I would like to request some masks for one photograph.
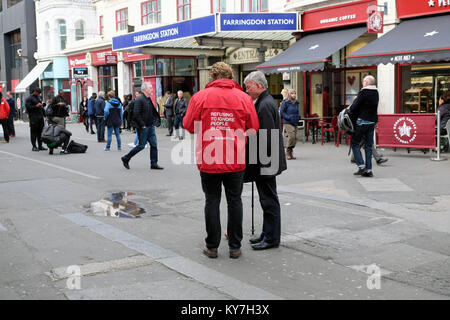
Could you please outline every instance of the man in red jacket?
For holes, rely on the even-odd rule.
[[[9,137],[8,120],[10,109],[8,102],[3,98],[2,93],[1,91],[0,93],[0,123],[2,126],[4,135],[4,139],[3,143],[9,143]]]
[[[241,251],[243,211],[241,195],[243,188],[243,178],[246,165],[246,134],[255,134],[259,127],[258,118],[252,100],[232,78],[233,74],[231,67],[223,62],[218,62],[211,67],[210,76],[213,81],[191,98],[186,115],[182,124],[189,133],[198,133],[196,148],[196,161],[200,171],[202,186],[205,196],[206,247],[202,252],[210,258],[216,258],[221,238],[220,210],[221,190],[223,184],[225,189],[228,207],[228,220],[227,229],[230,258],[239,258]]]

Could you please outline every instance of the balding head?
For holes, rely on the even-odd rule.
[[[374,77],[371,75],[366,75],[368,76],[364,77],[363,82],[363,87],[370,85],[375,85],[376,81]]]

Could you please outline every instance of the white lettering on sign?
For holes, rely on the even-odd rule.
[[[159,39],[159,33],[155,32],[151,32],[143,35],[134,36],[133,40],[134,42],[135,43],[152,40],[157,39]]]
[[[226,25],[234,26],[255,25],[292,25],[295,23],[294,19],[266,19],[268,20],[260,19],[224,19],[223,24]]]
[[[344,21],[356,19],[356,14],[349,14],[351,15],[346,15],[338,17],[329,18],[320,20],[320,24],[324,24],[336,22],[340,21]]]
[[[163,38],[171,36],[178,35],[179,33],[178,27],[174,28],[172,28],[164,30],[161,30],[160,33],[161,38]]]
[[[442,6],[446,7],[448,4],[450,7],[450,0],[438,0],[438,3],[439,7],[443,7]],[[429,0],[428,3],[428,4],[430,7],[434,7],[435,5],[435,0]]]

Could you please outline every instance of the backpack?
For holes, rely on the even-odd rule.
[[[85,153],[88,148],[88,146],[83,144],[77,143],[74,141],[72,139],[67,147],[67,151],[70,153]]]
[[[41,137],[42,141],[47,144],[54,142],[58,142],[59,141],[58,137],[55,136],[55,130],[56,126],[52,124],[50,124],[44,128]]]
[[[353,121],[350,113],[349,108],[347,108],[342,110],[339,114],[338,119],[338,125],[339,129],[349,134],[351,134],[355,132],[355,130],[354,121]]]

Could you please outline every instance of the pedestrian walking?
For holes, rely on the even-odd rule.
[[[171,136],[173,135],[174,119],[174,98],[170,91],[165,92],[166,99],[164,103],[164,115],[167,121],[168,125],[168,132],[167,136]]]
[[[174,138],[178,138],[181,140],[183,140],[185,136],[185,130],[183,124],[183,119],[186,113],[188,105],[186,98],[184,98],[184,92],[180,90],[177,93],[177,98],[174,103],[174,108],[175,114],[174,125],[176,132],[176,137]],[[179,133],[179,128],[181,125],[181,130],[182,132],[180,137]]]
[[[97,94],[95,93],[94,92],[90,98],[89,97],[88,104],[88,115],[89,119],[90,133],[92,134],[96,134],[93,129],[93,124],[97,125],[96,124],[95,119],[96,121],[95,108],[95,102],[97,98]]]
[[[299,103],[296,97],[296,90],[292,89],[289,89],[288,94],[288,99],[282,101],[282,105],[280,110],[283,123],[283,129],[288,139],[287,140],[286,156],[287,160],[292,160],[297,158],[293,154],[293,149],[295,148],[297,141],[298,123],[300,119],[299,107]]]
[[[79,115],[82,120],[86,130],[89,134],[89,125],[88,106],[88,100],[86,95],[80,103],[79,108]]]
[[[375,126],[378,121],[377,111],[379,100],[379,95],[377,87],[375,85],[375,78],[369,74],[363,80],[363,87],[352,104],[349,108],[349,112],[357,119],[355,131],[351,139],[351,148],[354,155],[356,164],[358,167],[358,171],[353,174],[365,177],[373,177],[372,166],[372,157],[373,139]],[[360,147],[362,141],[365,151],[365,162],[363,159]]]
[[[11,137],[15,137],[15,131],[14,120],[17,112],[14,97],[13,99],[12,95],[10,91],[7,92],[6,101],[8,102],[10,109],[10,113],[8,118],[8,122],[9,136]]]
[[[105,92],[103,91],[98,92],[98,97],[95,102],[96,127],[97,131],[97,138],[98,142],[106,142],[105,137],[105,129],[104,112],[106,104],[105,101]]]
[[[44,109],[45,106],[42,102],[40,97],[41,95],[41,88],[35,88],[30,96],[26,99],[25,103],[25,107],[28,114],[30,127],[30,138],[32,146],[32,151],[43,151],[48,150],[42,146],[42,142],[41,137],[44,126],[44,116],[45,118]]]
[[[146,144],[150,143],[150,168],[156,170],[161,170],[164,168],[158,165],[158,157],[157,140],[155,126],[154,124],[160,121],[160,117],[150,97],[153,95],[153,87],[151,83],[144,82],[142,85],[141,90],[143,94],[136,98],[134,105],[134,120],[135,120],[139,137],[139,144],[135,147],[126,155],[121,158],[123,164],[125,168],[130,169],[129,162],[136,154],[145,149]]]
[[[114,133],[116,137],[118,150],[121,150],[121,139],[119,130],[121,125],[123,121],[123,108],[118,99],[115,98],[115,91],[109,91],[107,95],[109,100],[106,103],[104,114],[104,119],[106,123],[107,129],[107,144],[104,151],[110,151],[110,148],[112,140],[112,133]]]
[[[259,127],[257,115],[251,99],[236,82],[232,80],[233,74],[231,67],[222,61],[213,65],[210,72],[210,76],[213,81],[208,84],[205,89],[198,92],[191,98],[187,112],[183,122],[184,126],[190,133],[194,133],[195,122],[201,122],[202,133],[198,136],[202,150],[196,150],[198,167],[200,174],[203,191],[205,195],[205,220],[207,236],[205,240],[207,246],[202,252],[210,258],[216,258],[221,238],[220,207],[222,185],[224,186],[228,207],[228,214],[227,233],[230,258],[238,258],[241,254],[243,209],[241,196],[243,188],[243,180],[245,165],[245,158],[246,138],[244,132],[252,128],[255,134]],[[223,126],[217,127],[215,118],[227,118]],[[231,134],[235,142],[230,144],[225,138],[230,136],[230,132],[242,132],[242,134]],[[210,150],[212,145],[216,151],[212,157]],[[206,135],[215,139],[206,139]],[[225,153],[216,150],[225,150]]]
[[[246,91],[254,101],[260,127],[257,136],[258,146],[249,149],[247,156],[248,162],[245,174],[244,181],[247,182],[255,181],[259,195],[259,199],[263,212],[263,224],[261,236],[249,240],[254,250],[262,250],[279,247],[281,235],[281,209],[277,193],[276,176],[282,173],[287,167],[282,136],[280,116],[277,106],[273,98],[267,91],[268,85],[264,74],[260,71],[254,71],[247,76],[244,80]],[[261,161],[260,146],[265,145],[270,161]],[[249,162],[252,158],[257,159],[256,163]],[[273,141],[271,137],[278,137]]]
[[[2,92],[0,92],[0,123],[2,127],[3,131],[4,139],[3,143],[9,143],[9,135],[8,120],[10,112],[10,107],[8,103],[3,97]]]

